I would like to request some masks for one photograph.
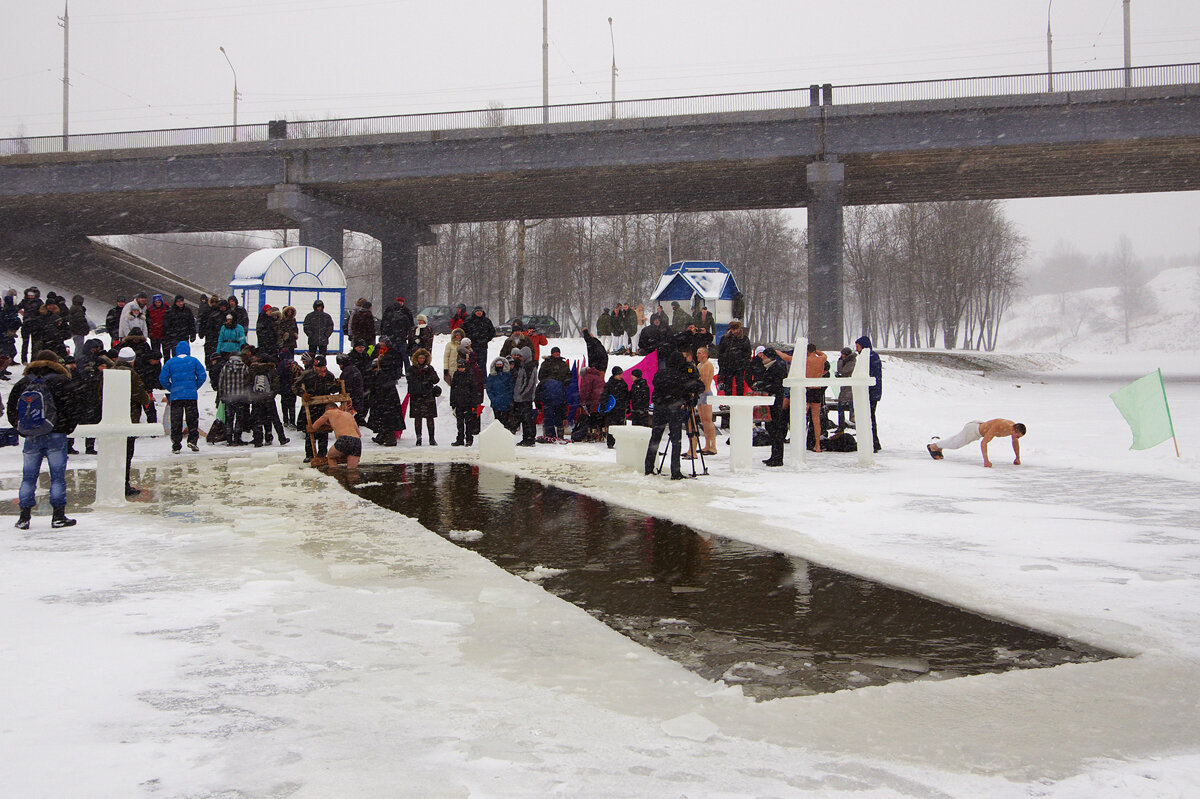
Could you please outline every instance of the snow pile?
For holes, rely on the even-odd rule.
[[[1000,328],[998,350],[1050,350],[1069,354],[1086,353],[1136,353],[1162,351],[1184,351],[1194,355],[1200,347],[1200,266],[1165,270],[1146,284],[1147,301],[1131,318],[1129,344],[1125,342],[1124,316],[1119,301],[1119,291],[1114,288],[1101,288],[1051,295],[1038,295],[1019,300],[1005,315]]]

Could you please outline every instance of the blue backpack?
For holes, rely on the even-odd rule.
[[[17,421],[17,429],[20,435],[27,437],[41,436],[53,432],[57,421],[57,415],[54,400],[44,377],[32,376],[30,380],[18,398]]]

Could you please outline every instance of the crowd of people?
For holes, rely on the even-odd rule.
[[[61,480],[67,454],[78,454],[70,435],[76,425],[100,422],[104,369],[125,369],[131,374],[130,421],[159,421],[155,393],[167,404],[172,452],[198,451],[202,434],[209,444],[268,446],[289,444],[288,429],[304,434],[306,463],[314,458],[355,463],[361,454],[360,427],[370,428],[375,445],[393,447],[411,419],[416,446],[437,446],[435,427],[441,395],[446,392],[457,435],[449,446],[473,446],[486,402],[497,420],[519,437],[518,446],[571,441],[614,441],[610,426],[630,424],[652,427],[651,450],[668,434],[672,477],[681,477],[680,460],[717,454],[713,409],[718,394],[767,393],[775,398],[766,427],[772,449],[766,465],[781,466],[790,397],[783,385],[789,354],[754,345],[737,319],[714,347],[715,320],[703,305],[689,311],[672,301],[669,314],[660,303],[646,320],[643,307],[619,304],[601,313],[594,330],[581,330],[588,359],[574,371],[558,347],[550,347],[546,333],[516,323],[489,361],[497,330],[483,307],[458,306],[438,373],[434,361],[432,328],[398,296],[377,320],[370,301],[360,298],[342,322],[352,346],[336,356],[336,375],[328,362],[335,324],[319,299],[300,320],[296,307],[260,307],[255,323],[256,344],[248,344],[249,313],[235,297],[201,296],[195,314],[180,294],[167,303],[162,295],[140,292],[129,302],[122,296],[104,317],[109,343],[92,335],[83,296],[66,298],[30,287],[21,299],[9,289],[0,312],[0,379],[11,379],[10,364],[23,362],[26,372],[11,393],[7,413],[14,428],[25,420],[15,400],[37,385],[55,411],[52,425],[25,438],[25,478],[33,486],[43,458],[50,464],[54,518],[63,522]],[[838,398],[838,432],[824,435],[824,389],[809,389],[805,399],[811,410],[810,447],[819,451],[853,423],[848,389]],[[635,367],[628,382],[621,366],[607,367],[610,354],[658,354],[652,383]],[[215,390],[215,422],[206,434],[200,427],[199,392],[207,381]],[[806,375],[829,374],[825,354],[809,347]],[[881,366],[872,352],[871,418],[881,392]],[[851,374],[856,353],[845,347],[836,367],[838,377]],[[140,492],[128,480],[135,439],[127,440],[126,494]],[[22,526],[32,505],[32,486],[21,493]],[[203,339],[201,358],[192,355],[196,339]],[[95,454],[94,440],[86,439],[84,453]],[[872,346],[866,336],[855,343],[858,350]],[[687,429],[689,445],[682,453],[682,433]]]

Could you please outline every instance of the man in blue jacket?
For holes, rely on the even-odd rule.
[[[878,453],[881,449],[878,434],[878,428],[876,420],[876,406],[882,394],[882,371],[881,360],[872,345],[871,339],[867,336],[863,336],[855,341],[856,351],[860,353],[864,349],[870,349],[869,375],[875,378],[875,382],[869,389],[870,418],[873,432],[873,444],[874,452]]]
[[[174,357],[164,363],[159,373],[159,381],[170,398],[172,454],[181,452],[182,432],[185,416],[188,430],[188,448],[198,452],[199,427],[198,414],[198,389],[205,383],[207,376],[204,366],[197,358],[191,356],[189,340],[181,340],[176,344]]]

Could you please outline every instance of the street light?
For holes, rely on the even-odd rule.
[[[610,29],[610,41],[612,45],[612,63],[611,88],[612,118],[616,120],[616,91],[617,67],[615,57],[615,38],[613,32],[613,18],[609,16],[608,21]]]
[[[231,61],[223,46],[218,48],[224,56],[233,74],[234,81],[233,96],[233,141],[237,142],[237,106],[239,95],[237,84],[237,78],[236,71],[233,66]]]
[[[1048,91],[1054,92],[1053,83],[1052,48],[1052,39],[1050,13],[1053,0],[1049,0],[1047,12],[1047,63]]]

